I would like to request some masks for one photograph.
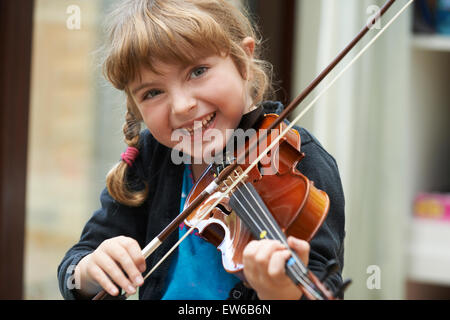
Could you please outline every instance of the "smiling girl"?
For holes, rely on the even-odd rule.
[[[302,293],[285,274],[285,264],[291,254],[280,242],[269,240],[253,241],[248,244],[243,254],[245,283],[234,275],[224,271],[218,249],[197,235],[190,235],[166,261],[145,282],[141,274],[157,263],[160,259],[187,230],[182,224],[146,261],[140,250],[159,233],[182,210],[186,196],[209,164],[204,156],[224,148],[233,130],[239,127],[244,118],[259,110],[280,113],[283,107],[279,102],[264,101],[270,90],[270,65],[259,59],[260,44],[253,27],[243,12],[225,0],[129,0],[123,2],[109,17],[109,36],[104,65],[105,76],[116,88],[125,92],[127,97],[127,113],[123,130],[128,148],[122,155],[122,159],[107,175],[107,186],[101,194],[101,209],[95,212],[86,225],[79,241],[66,254],[58,269],[61,294],[66,298],[90,298],[103,288],[111,295],[119,295],[119,288],[132,295],[140,287],[139,298],[147,299],[300,299]],[[311,269],[319,275],[324,272],[326,263],[332,259],[337,259],[341,272],[343,264],[344,204],[338,170],[335,161],[306,130],[298,128],[302,141],[302,149],[308,156],[298,168],[330,196],[331,205],[328,217],[311,243],[290,237],[287,243]],[[171,156],[174,148],[191,159],[191,163],[175,164]],[[326,284],[333,289],[342,282],[339,271]],[[77,281],[75,286],[67,285],[73,277]],[[177,134],[183,137],[182,141],[173,138]],[[141,131],[142,122],[147,129]]]

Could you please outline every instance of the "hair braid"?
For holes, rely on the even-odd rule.
[[[109,193],[116,201],[129,206],[139,206],[145,201],[148,191],[147,183],[143,181],[145,186],[144,190],[132,191],[129,188],[129,184],[127,180],[127,174],[129,166],[125,161],[119,161],[109,172],[107,176],[106,183]],[[139,149],[139,144],[141,121],[135,115],[135,108],[132,101],[128,100],[127,107],[127,111],[125,117],[126,120],[123,126],[124,140],[127,145]]]

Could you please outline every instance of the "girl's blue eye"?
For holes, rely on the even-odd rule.
[[[159,94],[163,92],[162,91],[157,89],[152,89],[148,91],[144,94],[143,99],[144,100],[150,99],[153,98]]]
[[[191,78],[196,78],[200,76],[204,73],[205,73],[207,69],[208,68],[203,66],[201,67],[195,68],[191,73]]]

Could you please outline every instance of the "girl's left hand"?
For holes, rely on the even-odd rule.
[[[301,290],[295,286],[291,279],[285,274],[285,264],[291,255],[288,249],[277,240],[254,240],[249,243],[244,250],[243,254],[244,274],[249,285],[257,292],[259,299],[266,300],[297,300],[301,298],[302,294]],[[309,255],[310,247],[308,242],[292,237],[288,237],[288,243],[289,247],[296,252],[304,264],[307,265]]]

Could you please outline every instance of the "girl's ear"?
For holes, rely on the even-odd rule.
[[[245,70],[243,70],[243,78],[247,80],[250,80],[252,76],[251,73],[251,67],[250,67],[254,52],[255,44],[255,40],[251,37],[247,37],[242,40],[241,45],[243,49],[247,55],[247,60],[245,63]]]
[[[251,37],[247,37],[242,40],[241,45],[247,54],[249,58],[252,58],[254,53],[255,44],[255,40]]]

